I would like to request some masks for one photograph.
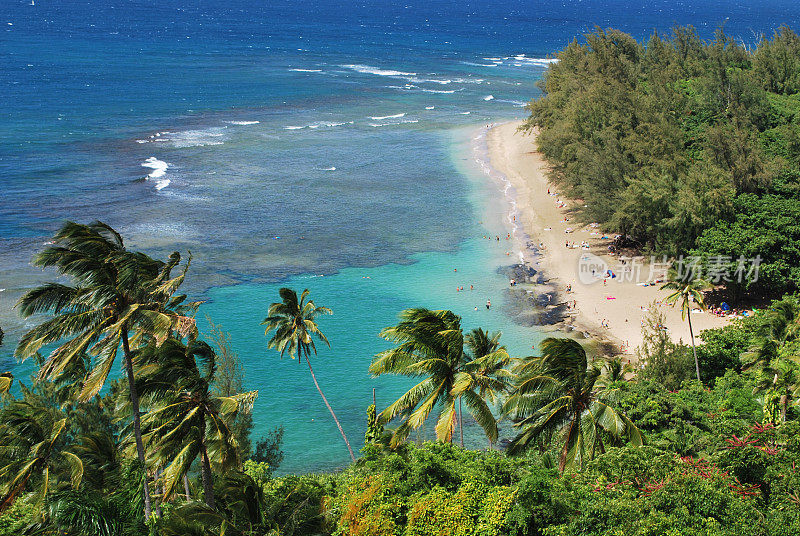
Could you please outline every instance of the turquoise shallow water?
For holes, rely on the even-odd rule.
[[[503,332],[502,339],[513,355],[526,355],[541,336],[539,329],[513,324],[506,315],[508,278],[496,270],[513,262],[514,256],[505,254],[514,247],[508,240],[483,239],[484,235],[495,237],[502,232],[508,208],[497,185],[481,174],[472,157],[472,128],[442,137],[442,143],[451,143],[452,155],[461,170],[472,209],[469,238],[459,244],[455,252],[430,252],[413,255],[409,263],[384,265],[372,268],[347,268],[333,275],[298,275],[281,284],[240,285],[212,289],[202,311],[231,334],[233,347],[243,359],[248,389],[259,389],[260,394],[254,408],[254,416],[260,427],[284,425],[286,458],[281,471],[307,471],[335,467],[348,462],[347,450],[305,367],[266,348],[266,338],[260,325],[269,304],[278,300],[278,289],[285,285],[300,291],[308,287],[316,304],[330,307],[335,314],[320,319],[320,327],[331,342],[331,348],[318,347],[319,354],[312,362],[321,386],[338,416],[354,448],[361,448],[365,426],[365,413],[375,387],[378,408],[385,407],[413,384],[409,379],[391,376],[371,378],[367,369],[375,353],[390,346],[377,335],[382,328],[396,323],[398,313],[405,308],[421,306],[436,309],[450,309],[460,315],[465,331],[476,327]],[[468,444],[481,447],[486,444],[479,431],[469,429],[466,435]],[[488,311],[484,303],[490,299],[493,307]]]

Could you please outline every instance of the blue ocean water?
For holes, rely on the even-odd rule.
[[[749,43],[785,24],[796,27],[800,6],[790,0],[689,2],[629,0],[557,2],[419,0],[298,2],[113,0],[82,2],[6,0],[0,7],[0,261],[0,324],[8,334],[0,353],[0,366],[22,375],[29,369],[12,361],[13,344],[26,325],[10,307],[23,290],[49,277],[28,265],[31,257],[63,219],[102,219],[120,229],[133,246],[159,256],[176,249],[194,254],[190,291],[209,300],[201,311],[229,331],[245,366],[249,387],[259,389],[256,436],[275,425],[286,425],[286,471],[334,467],[348,458],[305,370],[264,350],[266,340],[258,324],[281,284],[310,288],[319,303],[331,306],[335,315],[322,321],[333,348],[320,352],[316,372],[354,444],[360,444],[364,409],[375,386],[381,406],[408,385],[393,378],[369,379],[365,369],[373,354],[384,347],[376,332],[395,321],[398,310],[415,305],[452,308],[463,315],[465,326],[503,329],[505,342],[519,355],[542,337],[538,330],[515,325],[504,313],[506,279],[495,270],[514,261],[511,244],[481,239],[509,231],[507,206],[496,184],[486,178],[480,165],[481,126],[525,115],[521,105],[538,94],[535,84],[548,65],[548,56],[596,26],[615,27],[644,38],[654,29],[666,33],[673,24],[693,24],[705,38],[722,24],[727,33]],[[456,294],[455,286],[471,284],[477,290]],[[490,297],[495,307],[487,313],[481,305]]]

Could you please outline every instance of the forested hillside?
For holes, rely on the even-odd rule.
[[[800,202],[800,38],[787,26],[754,47],[747,47],[718,31],[714,41],[704,41],[690,28],[676,28],[670,37],[655,34],[645,43],[639,43],[630,36],[615,30],[596,30],[582,42],[574,41],[556,56],[559,61],[551,66],[541,84],[546,96],[528,104],[531,115],[523,128],[539,130],[538,146],[552,166],[552,177],[573,196],[585,200],[584,217],[633,238],[643,250],[659,254],[721,256],[734,270],[738,257],[763,258],[759,280],[728,283],[735,294],[747,290],[778,295],[797,288],[800,281]]]

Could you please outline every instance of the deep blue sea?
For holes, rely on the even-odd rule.
[[[514,231],[500,183],[486,176],[482,129],[488,124],[524,116],[524,103],[540,94],[535,85],[549,64],[548,57],[595,26],[619,28],[643,39],[654,30],[667,33],[672,25],[693,24],[704,38],[723,24],[727,33],[750,44],[784,24],[798,28],[800,4],[790,0],[682,2],[659,0],[630,0],[557,2],[407,0],[399,2],[208,0],[106,0],[102,1],[2,0],[0,14],[0,324],[6,332],[0,366],[24,378],[31,368],[12,359],[13,346],[26,324],[13,313],[12,304],[26,288],[51,277],[29,266],[30,258],[63,219],[101,219],[121,230],[131,246],[161,256],[175,249],[194,254],[189,291],[207,300],[200,313],[229,331],[246,370],[247,386],[260,392],[255,408],[256,437],[277,425],[286,426],[284,472],[334,468],[347,461],[347,453],[304,367],[265,350],[266,339],[259,325],[281,285],[310,289],[317,302],[335,310],[320,322],[332,345],[315,359],[317,375],[356,449],[362,444],[365,411],[375,386],[381,408],[410,385],[401,378],[370,378],[365,370],[374,354],[387,346],[376,336],[406,306],[450,308],[463,316],[465,328],[501,329],[512,353],[522,354],[541,338],[541,332],[509,321],[502,293],[508,281],[496,270],[513,262],[515,244],[482,239]],[[471,430],[468,441],[482,446],[479,433]],[[488,312],[483,305],[488,298],[496,305]],[[462,284],[475,291],[454,292]]]

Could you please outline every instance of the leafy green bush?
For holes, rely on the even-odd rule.
[[[508,486],[488,486],[483,483],[472,480],[466,480],[454,492],[450,492],[441,487],[434,487],[431,491],[414,496],[408,514],[408,522],[405,534],[409,536],[427,536],[433,534],[444,536],[494,536],[506,533],[507,515],[515,499],[516,489]]]
[[[24,527],[32,523],[38,511],[35,505],[29,504],[24,501],[15,501],[0,517],[0,536],[17,536],[21,534]]]

